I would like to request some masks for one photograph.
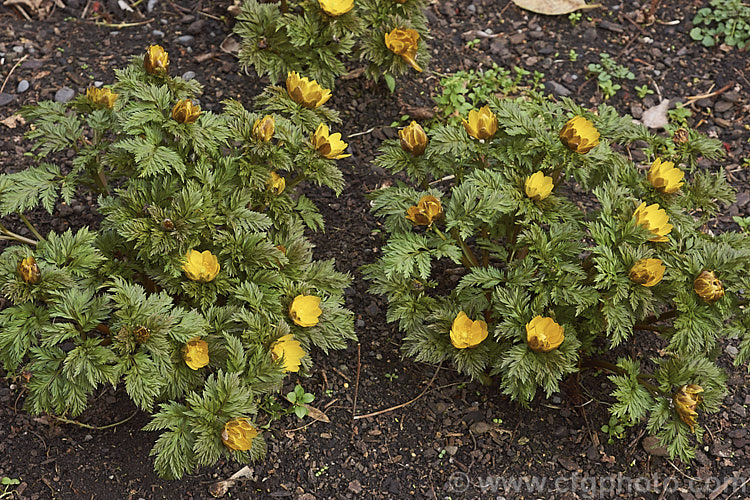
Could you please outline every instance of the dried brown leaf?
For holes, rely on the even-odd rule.
[[[580,9],[592,9],[600,6],[600,4],[587,5],[585,0],[513,0],[514,4],[521,8],[537,13],[547,15],[557,15],[568,14]]]

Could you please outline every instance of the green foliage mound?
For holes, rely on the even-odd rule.
[[[374,163],[409,179],[371,194],[374,214],[381,217],[388,235],[379,260],[363,269],[373,292],[388,298],[387,318],[404,332],[402,353],[424,363],[448,363],[477,381],[497,377],[501,392],[526,405],[541,391],[549,398],[565,377],[584,369],[606,370],[613,385],[610,411],[616,420],[630,426],[641,421],[666,444],[671,455],[690,460],[694,453],[690,432],[701,438],[703,414],[716,412],[726,392],[725,374],[717,364],[719,338],[742,338],[736,364],[745,363],[750,355],[750,317],[746,307],[750,285],[750,237],[730,230],[716,235],[705,225],[735,198],[722,170],[714,174],[698,167],[698,157],[721,158],[721,144],[692,131],[680,130],[672,137],[657,136],[603,104],[592,114],[565,98],[558,104],[533,93],[522,99],[488,98],[488,107],[470,112],[462,124],[435,125],[425,134],[415,122],[400,132],[400,140],[385,141]],[[649,165],[636,165],[626,154],[633,141],[646,141]],[[615,364],[596,359],[596,354],[619,348]]]
[[[333,261],[315,261],[304,229],[322,230],[323,220],[313,203],[292,187],[308,180],[341,191],[342,173],[314,147],[309,137],[322,121],[338,122],[337,113],[322,107],[313,111],[300,108],[285,94],[266,95],[260,109],[248,110],[238,101],[225,101],[222,114],[201,110],[195,100],[202,90],[198,83],[168,76],[168,58],[159,46],[152,46],[145,57],[134,57],[131,65],[116,72],[117,80],[111,89],[92,89],[67,104],[48,102],[24,109],[38,165],[0,178],[0,215],[4,218],[21,217],[38,239],[17,236],[2,226],[5,238],[24,242],[7,247],[0,256],[0,292],[10,305],[0,312],[0,359],[6,372],[23,374],[29,382],[25,408],[35,414],[47,413],[72,418],[84,412],[98,388],[105,384],[123,388],[138,408],[154,415],[146,429],[162,432],[152,452],[159,475],[177,479],[198,465],[209,465],[223,457],[245,462],[262,458],[266,448],[255,421],[260,396],[280,390],[287,372],[310,372],[314,347],[326,354],[354,339],[352,313],[343,307],[343,291],[351,278],[335,270]],[[101,224],[98,230],[87,229],[40,235],[24,213],[41,206],[48,211],[87,192],[93,192]]]

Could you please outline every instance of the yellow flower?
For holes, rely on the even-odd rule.
[[[664,242],[668,241],[666,235],[670,233],[673,226],[669,223],[669,217],[663,209],[660,209],[658,204],[654,204],[647,206],[644,201],[637,208],[634,214],[636,220],[636,224],[642,226],[655,235],[648,241],[657,242]]]
[[[473,321],[461,310],[454,320],[450,332],[450,337],[452,345],[458,349],[471,348],[475,347],[487,338],[488,334],[487,322],[480,320]]]
[[[107,108],[112,109],[119,94],[114,93],[108,88],[103,88],[89,87],[86,92],[86,97],[93,103],[98,106],[102,106]]]
[[[201,282],[210,282],[218,275],[220,268],[217,257],[208,250],[201,252],[190,249],[186,256],[186,261],[182,267],[187,277],[191,280]]]
[[[416,121],[412,121],[408,126],[400,130],[399,131],[400,144],[403,150],[409,152],[415,156],[419,156],[424,153],[429,141],[424,130]]]
[[[289,72],[286,82],[286,86],[289,96],[298,104],[307,108],[315,108],[320,106],[329,100],[331,96],[331,89],[324,89],[318,84],[316,80],[309,81],[307,77],[300,78],[300,75],[296,72]]]
[[[629,278],[635,283],[640,284],[646,287],[652,287],[661,281],[663,277],[666,268],[660,259],[647,258],[636,261],[629,271]]]
[[[253,440],[258,434],[257,430],[246,418],[238,418],[226,422],[221,433],[221,438],[224,445],[231,449],[238,451],[245,451],[251,449]]]
[[[194,105],[190,99],[184,99],[177,102],[172,111],[172,116],[174,120],[180,123],[194,123],[200,115],[201,109],[199,105]]]
[[[187,343],[183,349],[183,359],[188,366],[193,370],[197,370],[205,366],[209,363],[209,355],[207,343],[199,338],[194,338],[187,342]]]
[[[152,45],[148,47],[146,55],[144,59],[144,67],[147,73],[152,74],[166,74],[169,67],[169,61],[167,52],[159,45]]]
[[[270,174],[270,178],[267,184],[268,188],[273,194],[278,195],[284,191],[285,187],[285,178],[272,171]]]
[[[525,191],[528,197],[534,200],[540,201],[546,199],[552,191],[554,187],[554,183],[552,177],[546,176],[540,171],[539,171],[526,178],[525,185]]]
[[[37,284],[41,278],[41,273],[34,257],[29,255],[28,257],[24,258],[18,263],[17,270],[23,281],[29,284]]]
[[[674,405],[680,419],[690,427],[693,432],[697,415],[696,407],[703,402],[701,394],[704,390],[701,386],[694,384],[689,384],[681,387],[673,398]]]
[[[307,295],[299,295],[295,297],[289,309],[289,314],[294,323],[302,327],[310,327],[318,324],[320,316],[322,312],[319,307],[321,300],[319,297]]]
[[[319,0],[319,4],[321,8],[324,12],[330,16],[335,17],[342,15],[348,12],[353,8],[354,0]]]
[[[581,154],[585,154],[599,144],[599,139],[600,135],[594,126],[592,122],[581,116],[576,116],[568,121],[563,127],[559,135],[561,142],[570,150]]]
[[[564,339],[564,328],[549,317],[536,316],[526,325],[527,339],[527,343],[532,350],[539,352],[547,352],[555,349],[561,345]]]
[[[294,339],[292,334],[287,334],[278,339],[271,347],[272,358],[275,360],[283,358],[284,364],[284,370],[287,372],[298,372],[301,363],[301,359],[306,355],[305,351],[301,348],[300,342]],[[317,324],[317,317],[315,321]]]
[[[324,157],[330,159],[343,159],[352,155],[343,153],[348,146],[348,144],[342,141],[340,132],[329,135],[329,127],[322,122],[316,130],[311,139],[313,147]]]
[[[663,162],[658,157],[650,167],[647,176],[648,181],[658,190],[666,194],[672,194],[679,190],[683,184],[684,172],[679,169],[674,167],[674,163],[669,161]]]
[[[694,290],[702,299],[708,302],[713,302],[723,297],[724,295],[724,288],[722,282],[718,279],[713,271],[703,270],[694,281]]]
[[[391,32],[385,34],[385,43],[388,49],[400,57],[415,70],[419,72],[423,71],[416,61],[416,57],[420,35],[416,30],[408,28],[394,28]]]
[[[498,129],[498,121],[496,115],[490,110],[489,106],[485,105],[478,111],[473,109],[469,113],[468,120],[462,119],[463,125],[469,135],[477,139],[484,140],[488,139],[494,136]]]
[[[255,139],[265,142],[267,142],[271,140],[274,134],[275,128],[275,121],[272,115],[267,115],[262,118],[257,119],[254,123],[252,131],[252,134]]]
[[[416,225],[422,225],[429,226],[436,219],[442,215],[442,206],[439,199],[430,195],[426,195],[421,197],[417,205],[410,207],[407,211],[406,218],[413,222]]]

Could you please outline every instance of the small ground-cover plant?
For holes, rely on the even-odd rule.
[[[622,88],[620,84],[613,80],[634,80],[635,76],[629,68],[619,64],[606,53],[601,53],[599,63],[592,63],[587,66],[587,71],[591,76],[596,78],[598,87],[605,99],[609,99],[615,95]]]
[[[693,40],[700,41],[705,47],[711,47],[723,39],[724,43],[730,46],[735,46],[740,49],[747,47],[750,42],[750,5],[740,0],[711,0],[710,7],[705,7],[698,10],[693,20],[694,26],[689,34]]]
[[[722,172],[711,173],[697,167],[699,156],[717,159],[723,153],[719,142],[683,128],[671,137],[657,136],[603,104],[592,114],[564,98],[559,105],[534,93],[522,99],[487,98],[488,105],[470,112],[461,125],[434,126],[428,134],[415,121],[399,132],[399,140],[385,141],[375,163],[392,171],[405,173],[412,181],[372,193],[373,212],[382,218],[388,235],[379,260],[363,269],[373,292],[389,299],[387,317],[404,331],[402,352],[423,362],[448,363],[477,381],[499,376],[500,391],[527,405],[541,389],[549,398],[564,377],[584,369],[606,370],[612,383],[611,422],[634,424],[647,419],[648,430],[659,437],[672,455],[688,460],[694,455],[689,434],[703,435],[700,414],[716,412],[726,392],[725,375],[715,361],[720,337],[741,337],[738,365],[750,357],[750,315],[746,306],[750,287],[750,236],[735,231],[713,235],[703,228],[734,195]],[[651,161],[640,168],[617,151],[636,140],[645,141]],[[614,362],[594,358],[595,353],[628,346]],[[616,436],[622,433],[617,425],[608,424]]]
[[[239,101],[225,101],[222,114],[205,111],[195,101],[200,92],[199,83],[169,76],[169,56],[158,46],[151,46],[145,56],[135,57],[131,65],[116,72],[117,82],[110,88],[92,88],[69,103],[44,102],[23,111],[33,125],[29,133],[39,165],[0,177],[0,216],[19,216],[37,239],[16,235],[0,224],[4,237],[24,243],[6,248],[0,256],[0,291],[11,304],[0,312],[0,360],[8,372],[21,372],[28,381],[27,410],[75,418],[85,410],[100,385],[122,386],[137,407],[154,415],[146,429],[163,431],[152,451],[159,475],[177,479],[198,465],[212,464],[222,456],[245,462],[261,458],[266,447],[254,419],[261,395],[279,392],[286,373],[306,373],[311,367],[310,349],[340,349],[353,337],[353,313],[343,308],[343,289],[351,279],[335,270],[333,261],[315,261],[304,228],[321,229],[324,221],[311,201],[293,187],[307,180],[341,191],[343,182],[334,160],[346,156],[340,134],[330,134],[326,123],[338,123],[337,113],[319,105],[329,91],[291,79],[287,89],[269,88],[258,100],[258,111],[248,111]],[[67,203],[87,190],[96,194],[101,227],[42,236],[23,213],[40,205],[52,214],[58,200]]]
[[[428,2],[423,0],[284,0],[274,3],[263,3],[257,0],[246,0],[234,29],[241,39],[239,59],[244,67],[253,67],[260,76],[267,75],[276,83],[292,72],[302,73],[332,89],[336,78],[346,72],[345,61],[348,57],[367,61],[366,76],[375,80],[384,75],[387,84],[393,91],[396,76],[404,74],[412,69],[421,73],[430,59],[424,39],[429,35],[423,10]]]

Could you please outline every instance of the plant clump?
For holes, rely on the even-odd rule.
[[[323,219],[313,203],[297,189],[310,181],[340,192],[344,183],[335,159],[346,157],[339,133],[327,135],[322,145],[309,139],[317,131],[340,122],[336,113],[322,105],[330,94],[317,93],[315,107],[302,106],[284,89],[267,90],[253,111],[234,100],[225,101],[221,114],[200,107],[200,84],[170,76],[169,56],[160,46],[152,46],[127,67],[116,71],[117,80],[111,88],[93,89],[66,104],[48,101],[23,109],[24,116],[34,124],[29,134],[38,164],[20,172],[0,176],[0,214],[4,220],[19,216],[37,238],[19,237],[2,226],[7,238],[19,240],[0,254],[0,292],[9,305],[0,312],[0,362],[8,373],[24,373],[28,381],[26,407],[32,413],[74,418],[83,413],[104,384],[122,388],[138,408],[154,415],[146,430],[161,432],[152,452],[159,475],[176,479],[200,465],[209,465],[224,457],[246,463],[263,457],[266,447],[258,424],[258,404],[264,396],[279,392],[288,372],[309,374],[316,348],[326,353],[354,339],[353,314],[343,307],[343,291],[351,279],[334,268],[334,261],[315,261],[305,230],[323,230]],[[83,194],[93,193],[100,226],[41,235],[25,214],[40,206],[52,214],[58,202],[68,203]]]
[[[382,75],[392,91],[395,86],[395,78],[410,71],[421,72],[429,61],[429,55],[424,39],[429,36],[424,11],[428,0],[290,0],[268,3],[257,0],[245,0],[234,30],[241,38],[239,57],[241,65],[247,68],[252,67],[260,76],[267,75],[276,83],[296,73],[308,75],[316,85],[332,89],[336,78],[348,72],[345,64],[349,59],[366,61],[365,75],[377,81]]]
[[[715,174],[698,168],[697,158],[719,159],[723,152],[719,142],[685,129],[678,140],[656,135],[605,105],[588,112],[566,98],[557,103],[532,91],[520,99],[487,97],[486,104],[464,112],[462,121],[425,127],[424,149],[414,155],[415,123],[399,132],[399,140],[385,140],[374,163],[411,180],[370,194],[374,214],[381,217],[387,234],[380,259],[362,270],[374,293],[388,298],[387,318],[403,331],[402,353],[424,363],[451,363],[458,371],[483,382],[497,376],[501,392],[528,406],[540,390],[549,398],[568,375],[587,369],[606,370],[613,386],[610,410],[616,429],[642,421],[666,445],[671,456],[688,460],[694,456],[690,433],[701,439],[705,415],[716,412],[726,392],[725,374],[716,361],[716,346],[722,337],[741,337],[737,365],[750,359],[750,317],[747,306],[750,283],[750,235],[729,231],[713,235],[705,226],[735,199],[721,169]],[[645,141],[649,165],[638,165],[619,152],[636,141]],[[615,364],[596,355],[611,350],[617,358]]]

